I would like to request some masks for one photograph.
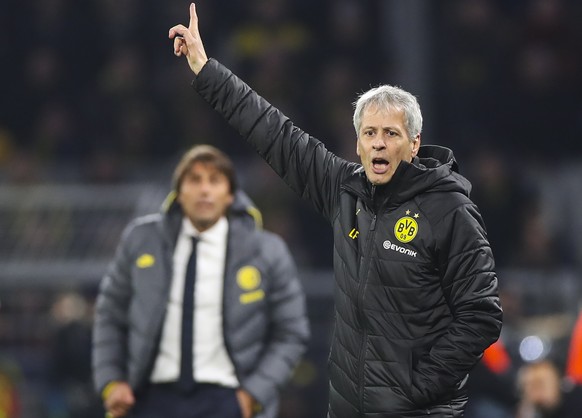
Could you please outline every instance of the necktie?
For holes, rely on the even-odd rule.
[[[194,388],[193,372],[193,324],[194,302],[194,293],[196,273],[196,251],[198,239],[192,236],[192,251],[187,266],[184,289],[182,312],[181,356],[180,374],[179,381],[179,387],[186,392]]]

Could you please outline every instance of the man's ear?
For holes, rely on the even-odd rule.
[[[419,150],[421,142],[421,137],[419,133],[412,142],[412,155],[413,159],[417,154]]]
[[[356,139],[356,152],[357,156],[360,156],[359,141],[359,139]]]

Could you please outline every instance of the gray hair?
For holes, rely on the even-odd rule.
[[[390,109],[404,112],[404,119],[406,130],[411,141],[421,133],[423,120],[419,104],[415,96],[401,88],[390,85],[382,85],[371,89],[360,95],[354,105],[355,108],[353,118],[353,124],[358,136],[360,130],[363,111],[371,105],[375,105],[379,109]]]

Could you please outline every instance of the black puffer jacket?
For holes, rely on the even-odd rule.
[[[440,147],[423,147],[412,163],[401,163],[391,181],[383,187],[374,187],[368,182],[361,165],[344,160],[327,151],[322,143],[298,128],[286,117],[215,60],[210,60],[193,83],[196,90],[249,142],[294,191],[313,202],[316,207],[331,223],[334,231],[334,267],[337,284],[335,292],[335,328],[330,357],[330,417],[408,417],[425,416],[460,417],[466,400],[464,387],[467,375],[487,347],[497,339],[500,331],[502,311],[499,303],[493,257],[479,212],[468,196],[471,184],[457,172],[457,165],[450,150]]]

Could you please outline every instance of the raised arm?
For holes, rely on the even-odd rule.
[[[200,35],[198,27],[198,18],[196,11],[195,4],[191,3],[189,8],[190,18],[188,28],[180,24],[173,27],[169,30],[169,38],[174,40],[174,54],[177,56],[185,56],[192,71],[197,75],[208,60]]]
[[[310,200],[319,211],[329,218],[333,216],[341,182],[358,168],[358,164],[348,162],[327,150],[323,143],[302,130],[281,112],[259,95],[229,70],[213,59],[208,59],[202,43],[198,29],[198,19],[194,4],[190,4],[190,26],[176,25],[169,30],[169,37],[174,40],[174,53],[178,56],[186,55],[190,67],[196,75],[192,85],[199,95],[213,107],[258,153],[292,189],[303,198]]]

